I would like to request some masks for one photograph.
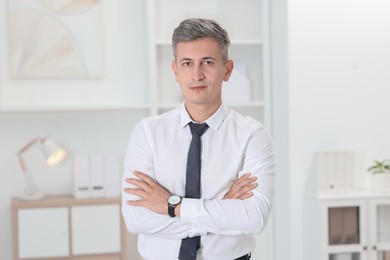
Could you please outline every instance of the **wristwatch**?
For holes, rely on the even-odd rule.
[[[177,195],[173,195],[168,198],[168,215],[171,217],[176,217],[175,212],[175,208],[181,203],[182,199],[183,198]]]

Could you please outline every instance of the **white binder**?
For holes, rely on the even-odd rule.
[[[87,155],[76,155],[73,160],[73,196],[76,198],[90,198],[91,194],[90,195],[91,190],[90,183],[90,173],[89,156]]]

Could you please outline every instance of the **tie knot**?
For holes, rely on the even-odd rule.
[[[196,134],[200,136],[202,136],[205,131],[208,127],[209,126],[205,123],[200,124],[191,122],[189,124],[191,131],[192,135]]]

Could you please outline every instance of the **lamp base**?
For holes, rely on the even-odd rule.
[[[45,196],[45,194],[41,192],[35,192],[37,193],[33,193],[22,195],[24,196],[19,196],[18,199],[25,201],[29,201],[40,200],[44,198]]]

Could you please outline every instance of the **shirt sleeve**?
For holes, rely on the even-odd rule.
[[[191,199],[183,199],[181,207],[181,221],[185,223],[190,223],[198,228],[200,234],[205,230],[208,232],[223,235],[232,235],[253,234],[260,233],[265,227],[271,212],[274,190],[275,161],[273,144],[270,136],[265,129],[257,129],[248,141],[246,150],[244,156],[243,164],[239,177],[248,172],[257,177],[258,188],[253,190],[254,194],[251,198],[243,200],[235,199],[212,199],[208,200],[202,199],[197,200]]]
[[[144,129],[142,120],[134,129],[128,143],[127,152],[124,161],[124,172],[122,182],[122,214],[128,231],[132,233],[151,234],[162,237],[167,237],[173,239],[181,239],[187,237],[191,234],[195,234],[194,230],[196,229],[196,233],[206,234],[206,231],[199,227],[195,227],[192,223],[180,221],[176,218],[172,218],[167,215],[158,214],[146,208],[127,205],[127,200],[136,200],[140,197],[123,192],[123,188],[131,187],[131,184],[125,182],[125,178],[136,178],[132,170],[136,170],[144,173],[155,179],[153,160],[152,152],[148,143],[147,133]]]

